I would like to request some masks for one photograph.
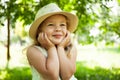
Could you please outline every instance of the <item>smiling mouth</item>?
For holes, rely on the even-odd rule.
[[[62,37],[62,35],[53,35],[54,37],[58,39]]]

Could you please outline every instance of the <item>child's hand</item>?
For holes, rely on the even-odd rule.
[[[46,34],[47,33],[42,33],[44,32],[40,33],[39,32],[38,41],[41,45],[42,46],[48,50],[49,48],[54,47],[54,45],[48,38]]]
[[[64,47],[64,48],[68,46],[71,42],[70,37],[70,32],[68,30],[65,37],[58,46]]]

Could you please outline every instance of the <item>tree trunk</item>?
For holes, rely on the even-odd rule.
[[[10,18],[8,16],[7,23],[7,34],[8,32],[7,39],[7,63],[6,68],[10,67],[9,66],[10,54]]]

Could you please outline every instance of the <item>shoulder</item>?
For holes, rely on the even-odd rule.
[[[29,46],[31,47],[28,47],[27,51],[27,55],[29,53],[35,52],[33,51],[38,51],[36,50],[38,49],[33,46]]]
[[[27,54],[27,58],[30,64],[33,65],[37,63],[38,61],[39,63],[39,59],[41,61],[45,59],[44,55],[42,53],[37,47],[33,46],[32,46],[28,48],[27,51],[26,56]]]
[[[34,52],[36,53],[37,49],[33,46],[29,46],[31,47],[28,47],[27,52],[27,56],[28,58],[33,55],[35,55]]]
[[[41,54],[41,52],[38,48],[34,46],[30,46],[27,50],[27,57],[33,57],[37,56]]]
[[[28,46],[27,53],[30,53],[38,51],[40,52],[42,48],[39,46],[30,46],[29,48]]]

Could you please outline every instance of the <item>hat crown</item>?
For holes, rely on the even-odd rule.
[[[42,16],[43,16],[49,13],[57,12],[61,12],[62,11],[55,3],[51,3],[47,5],[40,9],[37,13],[35,17],[35,20]]]

